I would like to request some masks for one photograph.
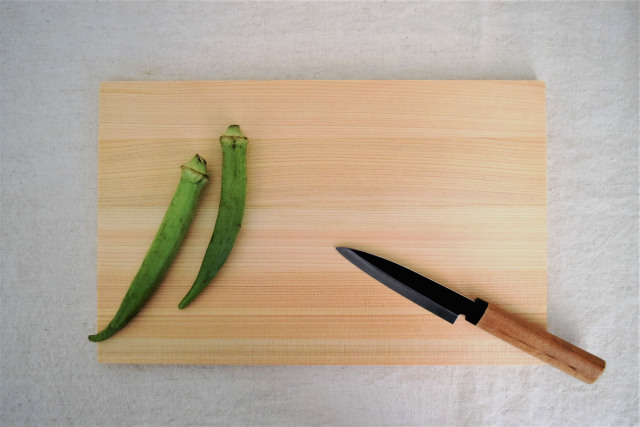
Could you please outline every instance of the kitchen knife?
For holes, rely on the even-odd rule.
[[[589,384],[595,382],[605,369],[605,361],[548,332],[547,331],[479,298],[473,301],[430,279],[393,262],[369,253],[344,247],[337,247],[338,252],[357,267],[375,279],[406,298],[453,324],[460,315],[464,315],[466,320],[487,332],[545,362]]]

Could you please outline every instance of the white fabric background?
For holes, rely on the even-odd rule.
[[[0,3],[2,224],[1,425],[639,425],[638,294],[638,53],[638,2],[621,2],[156,2],[4,2]],[[606,359],[609,367],[597,384],[589,386],[545,366],[306,367],[256,366],[132,366],[98,365],[95,346],[85,337],[96,330],[96,252],[98,84],[108,80],[175,80],[180,79],[534,79],[546,81],[548,101],[549,330]]]

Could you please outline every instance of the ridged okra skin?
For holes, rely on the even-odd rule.
[[[212,237],[205,253],[200,270],[190,290],[179,304],[180,309],[186,308],[214,278],[225,263],[235,243],[240,230],[244,214],[247,189],[247,161],[246,157],[248,141],[237,125],[231,125],[220,138],[220,142],[222,149],[222,166],[220,203]]]
[[[95,342],[102,341],[112,336],[126,326],[142,308],[164,278],[186,235],[195,212],[201,191],[208,180],[205,160],[196,154],[191,160],[181,166],[181,177],[177,188],[151,245],[145,256],[139,269],[121,303],[120,307],[111,321],[101,332],[89,336],[89,340]]]

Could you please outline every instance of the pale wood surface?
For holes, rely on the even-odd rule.
[[[605,361],[594,355],[552,334],[539,326],[526,321],[512,314],[493,304],[489,304],[485,313],[478,323],[477,326],[502,340],[579,379],[589,384],[595,382],[605,370]]]
[[[394,259],[467,295],[497,303],[541,325],[546,325],[546,176],[545,89],[540,81],[239,81],[235,82],[108,82],[100,87],[98,234],[98,328],[103,327],[115,312],[154,235],[179,179],[179,165],[197,153],[207,160],[211,180],[204,189],[199,208],[184,245],[159,290],[127,328],[98,346],[98,360],[111,363],[333,364],[535,364],[539,361],[461,320],[452,325],[423,310],[362,273],[339,255],[334,246],[351,246]],[[218,205],[221,155],[218,138],[228,125],[238,123],[249,138],[247,212],[235,249],[215,281],[185,311],[176,306],[192,284],[212,231]]]

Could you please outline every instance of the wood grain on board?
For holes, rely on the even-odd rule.
[[[401,297],[358,270],[337,253],[335,246],[350,246],[390,258],[432,278],[469,297],[486,299],[541,325],[546,325],[546,144],[544,83],[535,81],[188,81],[180,82],[106,82],[100,87],[98,206],[98,329],[104,327],[114,314],[154,236],[178,182],[181,165],[197,153],[206,158],[211,179],[204,190],[191,229],[164,282],[138,316],[122,331],[97,346],[100,363],[290,364],[537,364],[535,359],[460,319],[453,326]],[[218,276],[188,308],[179,311],[177,306],[192,284],[214,227],[220,191],[221,154],[218,139],[229,124],[239,124],[249,140],[247,209],[236,247]]]

